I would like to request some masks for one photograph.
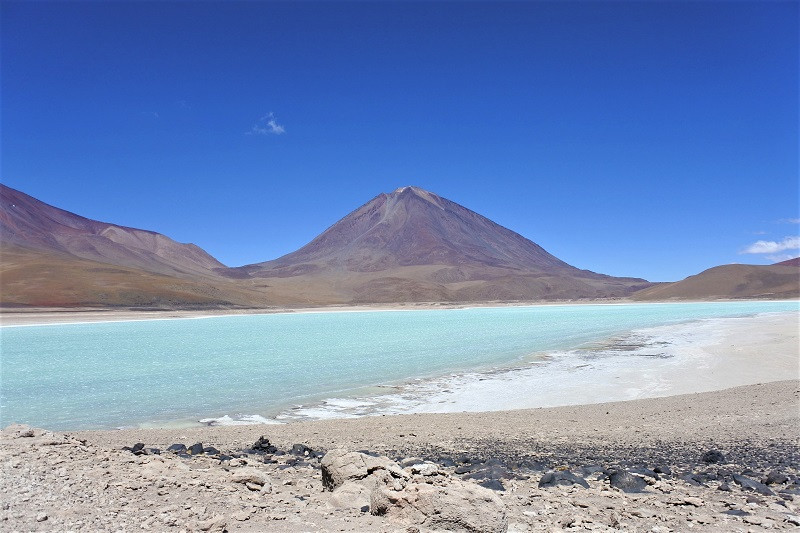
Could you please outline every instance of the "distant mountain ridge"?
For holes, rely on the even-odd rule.
[[[84,259],[141,269],[148,272],[179,276],[191,276],[199,274],[212,274],[214,269],[225,266],[196,245],[178,243],[159,233],[92,220],[49,205],[19,191],[0,184],[0,233],[5,244],[24,248],[68,254]]]
[[[382,193],[341,219],[299,250],[273,260],[230,269],[196,245],[179,243],[159,233],[92,220],[46,204],[0,183],[0,306],[79,306],[184,308],[189,307],[242,307],[307,306],[368,303],[521,301],[626,298],[647,300],[738,298],[800,298],[800,257],[774,265],[723,265],[675,283],[653,284],[642,279],[614,277],[579,269],[553,256],[536,243],[456,203],[418,187],[402,187],[390,193]]]

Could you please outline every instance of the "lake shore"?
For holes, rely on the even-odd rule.
[[[470,516],[472,524],[448,523],[456,531],[477,525],[475,531],[552,531],[589,529],[595,531],[759,531],[796,528],[799,523],[800,476],[799,465],[800,383],[791,380],[696,394],[578,406],[485,413],[422,414],[319,421],[284,425],[75,432],[67,435],[11,426],[0,435],[0,487],[5,497],[0,519],[9,530],[44,531],[110,530],[239,531],[438,531],[442,525],[406,497],[410,491],[437,508],[439,520],[453,504]],[[395,488],[375,489],[376,479],[354,477],[336,488],[328,478],[337,464],[321,457],[335,449],[383,455],[375,472],[393,472]],[[381,489],[400,498],[379,513],[374,491]],[[197,445],[206,450],[196,455],[166,451],[171,444]],[[131,452],[138,442],[148,451]]]
[[[595,300],[556,300],[521,302],[496,301],[492,302],[417,302],[385,304],[341,305],[309,307],[289,307],[212,309],[180,309],[170,310],[97,308],[93,307],[77,308],[8,308],[0,309],[0,327],[11,326],[23,326],[77,323],[205,318],[224,316],[251,315],[287,313],[361,312],[372,311],[399,311],[418,310],[515,307],[581,305],[634,305],[646,303],[681,304],[689,301],[642,302],[624,298],[614,299],[608,298]],[[698,302],[725,302],[746,300],[698,300]]]

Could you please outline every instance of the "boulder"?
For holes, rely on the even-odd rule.
[[[718,450],[713,449],[705,452],[701,457],[702,462],[711,464],[714,463],[725,463],[725,457],[723,453]]]
[[[741,486],[744,490],[751,490],[763,495],[774,495],[774,492],[770,488],[763,484],[755,480],[748,478],[744,476],[733,474],[733,478],[734,482]]]
[[[409,483],[400,491],[379,484],[372,490],[370,502],[370,512],[374,515],[382,515],[399,522],[418,525],[428,529],[477,533],[504,532],[508,531],[508,521],[504,504],[493,491],[455,478],[451,478],[443,485],[424,483]]]
[[[252,449],[260,452],[273,454],[277,452],[277,448],[270,443],[269,439],[262,435],[257,441],[253,444]]]
[[[321,464],[323,488],[332,492],[346,481],[356,481],[363,480],[378,470],[383,470],[390,473],[394,477],[400,479],[409,479],[409,474],[402,470],[398,464],[385,457],[375,457],[358,452],[350,452],[340,449],[330,450],[322,459]]]
[[[167,452],[168,451],[178,454],[186,453],[187,449],[185,445],[183,444],[172,444],[167,448]]]
[[[582,478],[568,471],[556,471],[552,472],[549,472],[543,475],[539,482],[538,487],[541,488],[554,487],[560,485],[579,485],[585,488],[589,488],[588,483]]]
[[[632,474],[624,470],[620,470],[614,472],[609,475],[610,486],[628,493],[643,492],[647,484],[643,478]]]
[[[250,483],[261,486],[269,484],[271,485],[269,477],[263,472],[255,468],[249,467],[244,467],[233,471],[231,478],[231,482],[245,484]]]

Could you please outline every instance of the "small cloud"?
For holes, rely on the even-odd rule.
[[[786,237],[781,241],[767,241],[761,240],[752,244],[740,252],[742,254],[774,254],[788,250],[800,250],[800,237],[796,236],[789,236],[791,237]]]
[[[249,131],[245,132],[245,134],[252,135],[280,135],[285,133],[285,128],[281,125],[277,123],[274,113],[270,112],[270,113],[261,118]]]
[[[777,222],[781,223],[796,224],[800,224],[800,218],[783,218],[785,219],[781,219]]]
[[[749,233],[756,235],[765,235],[768,233],[765,231],[754,231]]]

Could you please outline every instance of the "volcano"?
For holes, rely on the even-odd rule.
[[[382,193],[340,220],[302,248],[275,260],[232,269],[223,273],[233,277],[269,279],[270,288],[277,295],[295,294],[308,301],[319,300],[346,303],[427,301],[481,301],[551,299],[574,299],[624,297],[651,284],[645,280],[636,278],[618,278],[579,269],[557,258],[532,241],[452,201],[420,188],[410,186],[400,188],[388,194]]]

